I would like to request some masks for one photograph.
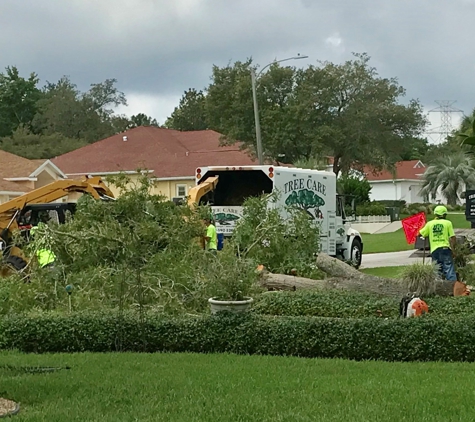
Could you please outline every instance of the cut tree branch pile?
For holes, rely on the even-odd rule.
[[[325,254],[319,254],[316,261],[317,267],[327,274],[328,278],[321,280],[315,280],[296,276],[280,274],[275,274],[263,271],[261,279],[261,285],[269,290],[289,290],[312,289],[338,289],[380,294],[387,296],[401,296],[408,293],[399,280],[386,278],[365,274],[359,271],[342,261]],[[437,284],[436,295],[448,296],[453,294],[453,284],[446,281],[442,281]]]

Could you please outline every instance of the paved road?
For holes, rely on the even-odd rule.
[[[415,250],[411,250],[407,251],[384,253],[367,254],[363,254],[361,269],[366,268],[384,267],[391,266],[402,266],[411,264],[417,262],[423,262],[422,253]],[[430,262],[431,259],[426,257],[426,262]]]

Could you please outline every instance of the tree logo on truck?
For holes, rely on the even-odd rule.
[[[215,221],[220,224],[223,225],[229,225],[240,218],[238,215],[226,213],[216,213],[214,216]]]
[[[299,208],[307,213],[313,219],[323,219],[323,215],[319,208],[325,205],[325,201],[318,195],[314,192],[308,189],[303,189],[298,191],[293,191],[287,198],[285,202],[286,206],[294,206]],[[310,210],[314,210],[314,214],[311,213]]]

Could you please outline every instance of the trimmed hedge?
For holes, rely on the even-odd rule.
[[[70,316],[47,314],[36,316],[13,316],[0,319],[0,348],[39,353],[54,352],[104,352],[123,351],[146,352],[184,352],[215,353],[226,352],[242,354],[286,355],[314,358],[343,358],[359,360],[413,361],[475,361],[475,317],[434,318],[430,316],[410,319],[345,319],[294,317],[265,317],[251,314],[245,315],[221,315],[179,318],[149,316],[141,322],[138,317],[130,314],[121,317],[111,314],[94,314],[78,313]]]
[[[343,318],[384,317],[395,318],[399,316],[399,303],[400,299],[355,292],[343,291],[301,291],[292,292],[274,292],[261,295],[256,301],[253,307],[254,312],[263,315],[288,316],[306,316]],[[475,295],[466,297],[440,297],[424,298],[428,305],[430,314],[443,316],[475,314]]]

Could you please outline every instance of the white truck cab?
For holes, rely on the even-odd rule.
[[[278,192],[279,201],[276,205],[285,215],[285,206],[294,206],[305,212],[314,220],[320,231],[320,251],[348,262],[357,268],[361,265],[363,246],[362,238],[359,232],[352,228],[350,221],[346,218],[343,197],[337,196],[336,185],[336,176],[333,172],[278,166],[214,166],[197,168],[195,173],[196,187],[190,191],[189,203],[206,204],[210,205],[214,215],[217,232],[226,237],[231,236],[236,223],[242,215],[245,198]]]

